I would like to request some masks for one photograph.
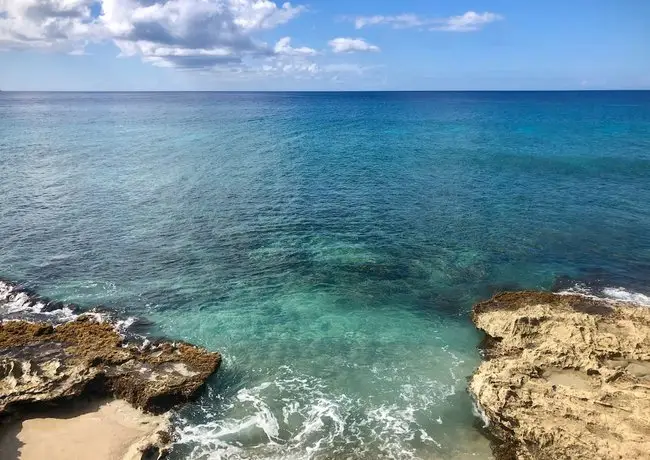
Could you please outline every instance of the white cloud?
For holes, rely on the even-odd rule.
[[[254,37],[254,32],[275,27],[290,20],[303,11],[304,7],[294,7],[288,2],[279,7],[273,2],[266,0],[172,0],[157,2],[149,0],[103,0],[99,21],[120,49],[123,56],[138,56],[157,65],[177,67],[206,69],[218,65],[241,64],[245,58],[253,58],[273,55],[275,51]]]
[[[294,7],[289,2],[285,2],[280,8],[273,1],[265,0],[259,0],[255,1],[247,0],[230,0],[229,5],[234,17],[234,23],[238,26],[245,30],[271,29],[288,22],[307,9],[301,5]]]
[[[379,47],[368,43],[364,39],[358,38],[350,38],[340,37],[330,40],[328,43],[334,53],[370,52],[376,52],[380,51]]]
[[[404,14],[393,16],[383,16],[379,15],[371,16],[359,16],[352,19],[356,29],[361,29],[369,26],[384,25],[388,25],[396,29],[413,28],[422,28],[430,30],[461,32],[475,31],[480,29],[485,25],[503,19],[501,15],[489,12],[479,13],[472,11],[468,11],[462,15],[443,18],[431,18],[421,17],[414,14]]]
[[[469,11],[464,14],[459,16],[454,16],[446,19],[444,23],[437,27],[433,27],[434,30],[452,31],[461,32],[478,30],[485,25],[502,19],[502,16],[494,13],[486,12],[480,14],[472,11]]]
[[[301,47],[295,48],[291,46],[291,37],[285,37],[278,40],[273,49],[273,54],[265,58],[263,65],[250,67],[251,72],[267,77],[290,76],[297,78],[311,77],[316,75],[321,72],[320,67],[310,59],[319,53],[315,50],[307,47]]]
[[[355,28],[360,29],[367,26],[386,24],[393,26],[395,28],[405,28],[416,27],[424,25],[424,20],[413,14],[402,14],[395,16],[383,16],[379,15],[371,16],[362,16],[354,18]]]
[[[0,0],[0,49],[14,49],[37,48],[65,51],[74,49],[71,43],[90,37],[92,33],[92,19],[91,6],[94,0]]]
[[[249,59],[261,59],[276,55],[315,55],[315,51],[308,47],[292,48],[289,39],[283,39],[273,48],[257,38],[256,33],[282,25],[298,16],[306,7],[285,2],[281,6],[270,0],[0,0],[0,49],[31,49],[36,48],[66,51],[81,55],[88,41],[112,40],[119,49],[121,56],[135,56],[158,66],[201,69],[209,69],[215,66],[234,67]]]
[[[339,78],[351,75],[359,77],[369,70],[378,68],[378,66],[363,66],[353,63],[332,63],[321,65],[302,59],[286,60],[281,58],[279,59],[272,59],[261,67],[249,69],[254,73],[268,77],[275,77],[290,76],[296,78],[303,78],[307,77],[315,79],[328,78]]]
[[[353,63],[331,63],[323,66],[323,71],[329,73],[338,74],[336,75],[345,74],[351,74],[362,75],[368,71],[377,69],[383,67],[378,65],[370,66],[363,66]]]
[[[293,48],[291,45],[291,37],[285,37],[278,40],[274,48],[274,52],[279,55],[300,56],[314,56],[318,54],[318,52],[312,48],[306,47]]]
[[[351,73],[360,74],[364,72],[364,67],[357,64],[349,63],[332,63],[334,64],[329,64],[323,67],[326,72],[339,73]]]
[[[326,79],[348,76],[352,78],[361,76],[368,68],[353,63],[329,62],[324,52],[310,47],[293,45],[291,37],[284,37],[270,44],[263,41],[260,36],[267,30],[277,28],[294,19],[307,9],[303,6],[264,0],[0,0],[0,49],[35,49],[57,51],[78,55],[85,54],[85,47],[91,42],[111,42],[118,46],[120,57],[134,57],[157,66],[197,71],[201,74],[211,74],[223,79],[254,79],[267,78]],[[332,51],[339,53],[379,51],[378,47],[358,38],[335,38],[328,43]]]
[[[321,68],[315,63],[305,60],[287,61],[281,60],[273,60],[257,69],[257,72],[266,76],[277,76],[281,75],[296,76],[312,76],[322,72]]]

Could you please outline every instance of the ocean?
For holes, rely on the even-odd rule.
[[[0,277],[25,285],[41,295],[87,308],[102,304],[143,334],[185,340],[223,353],[224,364],[201,398],[173,415],[179,436],[171,458],[196,460],[269,458],[324,459],[483,459],[490,453],[465,383],[481,359],[476,348],[481,338],[468,317],[472,304],[499,291],[516,289],[573,290],[650,303],[650,92],[614,92],[120,93],[0,93]]]

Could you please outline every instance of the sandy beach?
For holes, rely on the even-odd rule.
[[[156,436],[159,431],[167,432],[168,417],[146,414],[121,400],[113,400],[79,404],[71,407],[40,414],[9,424],[0,435],[0,458],[4,460],[95,460],[99,459],[114,460],[133,460],[142,458],[140,448],[148,444],[148,440]]]

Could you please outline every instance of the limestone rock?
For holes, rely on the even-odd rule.
[[[482,346],[485,360],[471,378],[469,390],[489,422],[487,429],[494,436],[493,449],[497,459],[650,459],[650,308],[584,296],[534,292],[502,293],[474,307],[472,318],[477,327],[486,333]]]
[[[152,413],[162,413],[197,396],[207,378],[219,368],[221,356],[188,344],[165,342],[154,344],[127,343],[110,323],[97,321],[91,316],[82,316],[76,320],[58,325],[20,321],[7,321],[0,324],[0,416],[45,404],[56,403],[82,396],[110,396],[126,400],[136,407]]]

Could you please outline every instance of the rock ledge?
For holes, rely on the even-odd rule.
[[[81,315],[76,320],[57,325],[19,321],[0,322],[0,422],[56,407],[77,399],[111,397],[125,400],[137,408],[155,414],[162,414],[177,405],[189,401],[198,395],[208,377],[218,369],[222,356],[182,342],[136,343],[126,341],[109,322],[99,321],[94,315]],[[168,424],[166,430],[160,431],[138,448],[144,458],[159,458],[171,442]]]
[[[218,369],[221,359],[220,355],[183,343],[160,342],[156,344],[140,345],[127,343],[110,323],[98,322],[89,316],[81,316],[77,320],[55,326],[49,324],[11,321],[0,324],[0,414],[16,411],[22,407],[39,403],[52,402],[84,396],[110,396],[125,400],[138,408],[158,414],[195,397],[208,377]]]
[[[477,327],[486,333],[482,348],[485,360],[471,378],[469,389],[489,423],[487,429],[494,438],[493,449],[496,459],[650,459],[650,325],[650,308],[585,296],[534,292],[503,293],[474,306],[472,318]]]

